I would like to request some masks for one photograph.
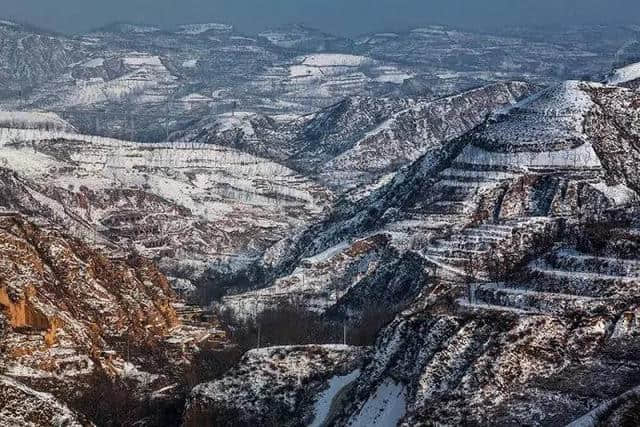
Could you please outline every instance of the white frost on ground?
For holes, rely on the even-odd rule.
[[[307,56],[303,61],[303,64],[309,66],[323,67],[336,66],[344,66],[355,67],[364,65],[372,61],[370,58],[362,56],[343,54],[333,54],[328,53],[324,54],[316,54]]]
[[[104,64],[104,58],[94,58],[83,63],[82,66],[86,68],[95,68],[102,67]]]
[[[73,427],[81,425],[71,410],[66,406],[61,403],[50,394],[34,390],[19,382],[6,376],[0,375],[0,389],[15,390],[16,393],[22,393],[22,400],[20,408],[11,407],[11,405],[0,408],[0,421],[2,425],[13,425],[17,426],[24,425],[33,425],[25,422],[26,416],[31,412],[42,412],[45,407],[54,414],[51,420],[51,425]]]
[[[0,127],[5,128],[24,129],[61,130],[74,131],[74,127],[64,120],[58,115],[54,113],[48,112],[11,111],[0,111]]]
[[[601,418],[607,414],[607,412],[616,407],[633,398],[640,396],[640,387],[636,387],[613,399],[607,400],[591,411],[578,419],[567,425],[567,427],[593,427],[601,425]]]
[[[350,242],[343,242],[330,248],[320,253],[310,257],[303,259],[303,260],[313,264],[327,261],[336,255],[344,251],[350,247]]]
[[[360,411],[349,420],[349,425],[356,427],[365,427],[378,426],[387,427],[396,426],[406,413],[406,389],[404,385],[397,383],[391,379],[387,379],[379,385],[375,393],[369,398]]]
[[[159,376],[148,372],[143,371],[133,364],[128,362],[125,362],[122,369],[121,375],[125,378],[131,379],[136,381],[143,386],[149,385],[159,378]]]

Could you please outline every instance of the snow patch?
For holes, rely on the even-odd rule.
[[[198,60],[196,59],[190,59],[192,60],[187,60],[182,63],[182,67],[187,68],[194,68],[197,66]]]
[[[635,80],[640,79],[640,63],[634,63],[621,68],[614,71],[607,81],[607,83],[613,85],[617,85],[621,84]]]
[[[371,58],[356,55],[342,54],[316,54],[305,57],[302,63],[304,65],[318,67],[334,67],[338,66],[347,67],[356,67],[365,65],[371,62]]]
[[[319,263],[324,262],[332,258],[337,254],[342,252],[350,247],[350,243],[344,242],[328,249],[323,252],[311,257],[301,260],[312,263]]]
[[[617,205],[624,205],[629,204],[637,200],[637,194],[632,190],[626,186],[622,184],[617,185],[613,186],[607,186],[605,182],[600,182],[602,183],[591,184],[591,186],[602,193],[608,198],[613,201]]]
[[[507,153],[487,151],[481,148],[471,145],[466,146],[463,151],[455,161],[462,163],[476,165],[507,166],[520,170],[524,170],[528,168],[543,167],[569,167],[598,168],[602,166],[591,144],[585,143],[578,147],[571,149],[555,151],[535,152],[523,152]]]
[[[375,392],[365,403],[361,410],[349,420],[349,425],[355,427],[363,427],[380,426],[384,427],[391,426],[396,426],[406,413],[406,400],[407,394],[405,386],[396,382],[391,379],[387,379],[380,384]]]
[[[326,421],[327,417],[330,413],[333,402],[336,397],[343,389],[357,379],[360,374],[360,370],[357,369],[347,375],[339,376],[335,376],[329,380],[329,388],[320,394],[314,406],[314,412],[315,416],[314,420],[310,425],[310,427],[321,427]]]
[[[86,67],[87,68],[95,68],[102,67],[104,64],[104,58],[94,58],[82,64],[82,66]]]
[[[179,26],[178,34],[196,35],[204,33],[212,30],[220,32],[230,32],[233,30],[233,26],[225,24],[215,23],[206,23],[202,24],[187,24]]]

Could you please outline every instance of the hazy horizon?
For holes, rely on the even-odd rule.
[[[234,25],[240,31],[254,33],[270,27],[299,23],[337,34],[351,36],[374,31],[400,30],[421,25],[440,24],[468,28],[493,28],[501,26],[527,25],[633,24],[640,21],[640,3],[628,0],[609,0],[605,11],[599,0],[520,0],[487,0],[481,3],[469,0],[350,0],[346,1],[328,0],[280,0],[269,2],[254,0],[182,0],[115,0],[99,3],[80,0],[28,0],[18,3],[6,0],[0,0],[0,18],[12,20],[49,30],[65,33],[80,33],[116,22],[127,22],[171,28],[182,23],[220,22]]]

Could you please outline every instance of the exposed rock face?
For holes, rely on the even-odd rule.
[[[324,418],[317,418],[328,415],[329,407],[321,408],[331,404],[331,399],[325,402],[319,402],[323,391],[334,392],[330,379],[352,376],[354,380],[363,359],[364,350],[360,348],[335,345],[313,345],[309,346],[277,347],[253,350],[245,354],[239,364],[219,380],[197,386],[193,391],[185,411],[185,426],[218,425],[266,425],[274,423],[280,425],[320,425]]]
[[[589,92],[594,102],[597,106],[587,120],[585,127],[590,136],[600,142],[594,147],[606,168],[608,173],[607,178],[612,183],[626,185],[633,188],[636,192],[640,190],[640,179],[637,174],[637,163],[640,159],[640,97],[637,92],[602,88],[594,88]]]
[[[183,325],[180,314],[175,310],[176,300],[167,280],[150,261],[138,256],[120,257],[103,249],[94,249],[45,223],[39,225],[18,214],[3,214],[0,218],[0,315],[3,325],[0,364],[2,371],[2,397],[3,419],[41,425],[49,415],[54,425],[79,424],[75,416],[52,397],[39,391],[51,392],[61,401],[69,402],[93,375],[101,373],[117,377],[128,377],[134,371],[148,379],[145,387],[160,387],[168,383],[183,371],[190,357],[201,345],[226,343],[226,333],[214,324],[197,326]]]
[[[0,412],[0,419],[7,425],[44,425],[78,427],[91,424],[76,414],[49,394],[36,391],[8,377],[0,376],[0,401],[2,405]]]

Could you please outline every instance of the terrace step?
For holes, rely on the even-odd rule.
[[[493,247],[492,242],[484,241],[480,241],[473,239],[464,239],[460,236],[455,236],[451,238],[446,240],[436,240],[431,247],[437,251],[447,249],[458,249],[476,251],[487,251]]]
[[[475,303],[479,303],[491,305],[497,305],[530,311],[534,311],[555,314],[562,314],[572,310],[587,310],[591,311],[600,308],[605,307],[610,300],[605,298],[596,298],[560,293],[534,291],[526,289],[520,288],[516,285],[506,285],[502,283],[493,283],[489,284],[479,284],[471,288],[474,293],[473,299]]]
[[[513,173],[504,171],[487,169],[485,170],[478,170],[471,167],[452,167],[441,172],[439,176],[447,180],[471,183],[475,183],[490,182],[497,183],[518,177],[518,175]]]
[[[588,255],[576,251],[568,250],[557,250],[546,257],[549,264],[556,268],[571,271],[602,274],[616,276],[636,277],[640,278],[640,261],[610,257],[604,257]]]
[[[437,201],[431,204],[426,208],[425,212],[429,214],[459,215],[466,214],[473,210],[475,206],[470,203],[461,201],[457,201],[441,200],[442,201]]]
[[[457,302],[459,306],[465,309],[473,311],[484,311],[505,312],[523,316],[528,315],[537,315],[541,314],[540,312],[515,308],[499,305],[498,305],[471,303],[466,299],[458,299]]]
[[[632,287],[640,289],[640,278],[636,277],[628,277],[597,273],[570,271],[556,268],[540,263],[532,263],[527,268],[527,273],[533,290],[539,291],[559,293],[566,293],[583,296],[592,296],[596,297],[609,295],[617,289],[623,289]]]

